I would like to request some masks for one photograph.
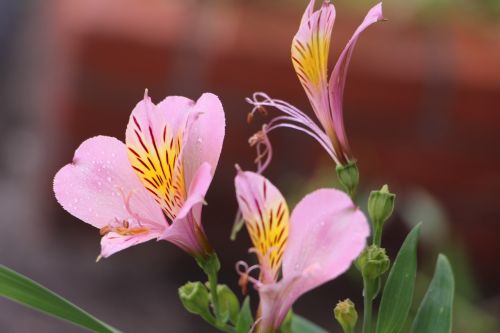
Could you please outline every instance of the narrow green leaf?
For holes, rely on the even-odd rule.
[[[253,317],[251,311],[250,305],[250,301],[249,297],[246,297],[243,303],[236,323],[235,330],[236,333],[248,333],[250,330],[253,324]]]
[[[376,330],[377,333],[396,333],[400,332],[407,318],[412,302],[414,291],[417,267],[417,245],[420,232],[420,224],[417,224],[407,236],[400,249],[388,276],[382,295]]]
[[[439,254],[434,275],[428,289],[418,310],[411,331],[413,333],[451,333],[452,329],[452,311],[455,285],[453,273],[451,266],[446,256]]]
[[[26,306],[69,322],[88,329],[95,332],[116,333],[119,331],[104,323],[94,317],[85,311],[32,280],[0,264],[0,295]]]
[[[292,332],[295,333],[328,333],[327,331],[314,323],[294,313],[292,319],[291,324]]]

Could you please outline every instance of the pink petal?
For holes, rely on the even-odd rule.
[[[369,225],[363,213],[356,207],[345,193],[334,189],[320,189],[306,196],[296,207],[292,213],[288,245],[284,255],[282,268],[283,278],[278,284],[263,286],[260,291],[262,303],[263,325],[272,325],[267,327],[278,327],[293,303],[304,293],[322,284],[335,278],[347,270],[363,249],[366,243],[366,239],[369,235]]]
[[[190,187],[188,191],[188,196],[183,206],[179,212],[176,218],[178,219],[182,219],[196,206],[201,209],[201,206],[196,204],[203,203],[207,191],[212,179],[212,167],[208,162],[204,162],[198,169],[193,178],[190,184]],[[195,221],[200,222],[201,214],[201,210],[197,208],[197,212],[193,214],[195,218]]]
[[[205,255],[212,251],[204,231],[202,225],[196,222],[192,214],[189,214],[183,218],[176,219],[164,233],[160,238],[168,241],[174,244],[186,252],[196,257]]]
[[[382,2],[372,7],[361,24],[356,30],[342,52],[334,68],[329,81],[330,103],[334,128],[336,135],[342,146],[344,151],[349,151],[349,147],[344,127],[343,118],[343,113],[342,109],[344,89],[346,81],[347,71],[353,50],[360,35],[367,27],[383,19],[382,8]]]
[[[81,220],[98,228],[113,226],[123,227],[125,220],[130,231],[140,229],[145,231],[125,236],[110,232],[103,238],[101,256],[105,257],[122,249],[156,237],[168,226],[160,208],[145,189],[130,166],[128,159],[125,145],[120,141],[111,137],[99,136],[86,140],[75,152],[73,162],[63,167],[56,175],[54,179],[54,191],[57,199],[64,209]]]
[[[341,191],[333,189],[321,189],[310,194],[300,201],[292,213],[290,224],[289,246],[285,252],[283,262],[283,274],[285,278],[292,277],[297,274],[301,274],[307,277],[300,283],[301,293],[316,287],[338,276],[348,269],[352,262],[360,253],[363,249],[370,232],[368,223],[364,215],[353,203],[349,196]]]
[[[311,0],[302,18],[299,29],[292,42],[291,53],[292,63],[298,76],[300,81],[304,88],[313,108],[314,112],[329,136],[333,138],[333,130],[330,112],[329,113],[327,68],[332,28],[335,20],[335,9],[333,5],[327,1],[323,2],[319,10],[314,11],[315,0]]]
[[[146,189],[151,193],[155,200],[162,208],[170,220],[174,220],[186,197],[186,189],[181,152],[184,146],[186,124],[193,102],[187,98],[174,96],[168,97],[156,106],[151,101],[147,94],[143,101],[139,102],[132,112],[126,131],[126,141],[130,163]]]
[[[66,165],[57,173],[54,179],[54,191],[57,199],[63,208],[76,217],[98,228],[105,226],[116,219],[123,220],[134,218],[126,208],[123,199],[130,195],[130,204],[134,211],[158,226],[165,226],[165,220],[161,211],[158,206],[146,191],[131,168],[128,159],[125,145],[120,141],[112,137],[98,136],[84,141],[76,151],[72,163]]]
[[[223,141],[225,134],[225,117],[223,108],[219,99],[216,95],[209,93],[204,93],[197,101],[191,111],[194,118],[189,125],[186,145],[184,155],[184,163],[186,184],[190,184],[197,171],[203,163],[208,162],[211,166],[212,174],[215,172],[221,152]]]
[[[122,250],[135,245],[154,239],[158,237],[158,233],[144,233],[132,236],[123,236],[113,232],[111,232],[102,237],[101,242],[101,250],[100,257],[106,258]]]
[[[286,249],[288,234],[288,207],[282,195],[276,187],[265,178],[257,173],[238,171],[235,181],[237,199],[249,234],[258,255],[262,279],[264,283],[276,281],[283,255]]]
[[[201,210],[205,195],[212,179],[211,166],[207,161],[200,166],[191,183],[187,199],[184,205],[171,225],[164,233],[161,238],[169,241],[175,244],[187,252],[194,255],[204,254],[209,247],[201,222]]]

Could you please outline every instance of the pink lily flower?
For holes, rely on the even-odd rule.
[[[204,94],[196,102],[184,97],[170,96],[155,106],[145,92],[145,98],[132,110],[126,132],[126,144],[113,137],[97,136],[84,141],[76,151],[72,162],[61,169],[54,178],[54,190],[56,198],[63,208],[76,217],[99,229],[102,237],[100,257],[107,257],[123,249],[153,239],[170,241],[196,258],[212,252],[201,223],[201,208],[220,156],[225,129],[225,121],[223,108],[217,96],[208,93]]]
[[[286,127],[301,131],[311,136],[320,143],[337,165],[347,165],[353,158],[344,128],[342,107],[347,71],[353,50],[360,35],[365,29],[374,23],[383,20],[381,3],[377,4],[370,10],[361,24],[356,30],[340,55],[329,78],[327,78],[329,50],[332,30],[335,18],[335,6],[327,0],[325,0],[318,10],[314,11],[315,0],[311,0],[303,15],[299,29],[292,42],[291,53],[292,64],[311,104],[312,108],[322,127],[322,129],[307,115],[292,105],[284,101],[271,98],[264,93],[255,93],[252,99],[246,99],[254,107],[250,114],[249,119],[258,111],[270,107],[274,108],[284,114],[276,117],[263,127],[263,130],[251,139],[251,144],[265,145],[263,149],[264,154],[271,154],[267,143],[263,138],[270,132],[277,128]]]
[[[256,325],[258,332],[273,332],[277,331],[294,302],[303,294],[335,278],[347,270],[364,248],[370,231],[366,218],[345,193],[334,189],[321,189],[313,192],[302,199],[297,205],[289,218],[288,207],[281,193],[269,180],[256,173],[239,171],[235,179],[237,199],[254,248],[250,250],[256,253],[259,264],[251,267],[240,261],[237,265],[238,272],[241,276],[240,283],[244,289],[246,281],[251,281],[260,293],[260,304]],[[255,269],[259,270],[259,278],[254,278],[249,275]]]

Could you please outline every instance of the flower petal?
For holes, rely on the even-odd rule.
[[[328,135],[332,137],[333,131],[330,112],[329,113],[327,70],[331,34],[335,18],[335,9],[332,3],[324,1],[319,10],[313,11],[315,0],[311,0],[302,18],[299,29],[292,42],[291,53],[292,63],[302,85],[306,92],[315,113]]]
[[[186,184],[190,184],[196,173],[203,163],[208,162],[211,166],[212,173],[215,172],[221,152],[225,131],[225,117],[222,105],[219,99],[216,95],[209,93],[204,93],[197,101],[191,111],[194,117],[193,122],[189,124],[187,140],[183,160],[184,164]]]
[[[114,232],[110,232],[104,236],[101,240],[101,250],[100,257],[106,258],[126,248],[154,239],[158,237],[158,233],[143,233],[131,236],[125,236],[118,234]]]
[[[130,163],[145,187],[153,196],[154,200],[160,205],[167,216],[173,221],[186,199],[186,191],[184,177],[184,170],[181,155],[184,143],[185,128],[193,101],[183,97],[172,96],[168,97],[157,106],[152,103],[147,94],[143,101],[139,102],[132,112],[126,131],[126,141]]]
[[[176,219],[181,219],[185,217],[198,203],[203,203],[206,193],[207,192],[212,179],[212,167],[208,162],[204,162],[198,169],[195,174],[191,181],[189,189],[187,198],[183,206],[177,215]],[[194,215],[196,222],[200,223],[200,218],[201,210],[198,210]]]
[[[129,198],[129,208],[156,226],[164,226],[166,223],[162,213],[158,206],[146,191],[130,167],[125,146],[122,142],[112,137],[98,136],[83,142],[75,152],[73,162],[63,167],[56,175],[54,179],[54,191],[57,199],[64,209],[76,217],[96,227],[101,228],[116,220],[122,221],[136,219],[125,206],[125,201]]]
[[[365,29],[374,23],[383,20],[382,7],[382,3],[379,3],[372,8],[370,10],[361,24],[354,33],[339,57],[331,75],[329,82],[330,103],[331,117],[333,121],[334,129],[340,144],[343,148],[343,151],[348,152],[350,151],[344,127],[343,116],[343,109],[342,109],[344,89],[346,81],[347,71],[353,50],[360,35]]]
[[[75,152],[73,162],[63,167],[56,175],[54,179],[54,191],[57,199],[64,209],[76,217],[100,229],[104,236],[101,242],[101,256],[106,257],[125,248],[157,237],[168,227],[160,207],[154,201],[139,180],[130,166],[127,155],[126,146],[120,141],[111,137],[100,136],[85,140]]]
[[[202,255],[206,253],[210,246],[206,238],[201,222],[201,210],[205,195],[209,187],[212,177],[211,166],[208,162],[204,162],[197,171],[190,185],[187,199],[175,219],[170,226],[164,233],[161,238],[169,241],[175,244],[187,252],[193,255]]]
[[[302,293],[338,276],[348,269],[352,261],[357,257],[364,247],[370,232],[368,223],[364,215],[353,203],[347,194],[341,191],[333,189],[321,189],[310,194],[300,201],[292,213],[290,224],[289,244],[283,258],[283,274],[284,278],[292,277],[297,274],[306,276],[300,284]]]
[[[334,189],[320,189],[306,196],[294,209],[290,221],[290,227],[288,245],[284,253],[282,270],[283,274],[282,280],[278,284],[264,285],[259,291],[262,302],[262,325],[275,328],[279,326],[294,302],[304,293],[326,282],[335,278],[347,270],[353,261],[362,252],[369,234],[369,225],[363,213],[356,207],[345,193]]]
[[[288,207],[282,195],[279,191],[272,183],[258,173],[238,171],[235,181],[237,199],[249,234],[258,255],[263,282],[272,282],[276,280],[280,268],[288,237]]]

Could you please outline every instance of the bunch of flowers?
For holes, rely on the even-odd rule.
[[[190,282],[178,289],[180,300],[188,311],[199,316],[223,332],[324,332],[319,327],[292,312],[292,306],[301,295],[336,278],[355,264],[363,279],[364,308],[362,329],[364,333],[372,332],[372,303],[377,296],[382,295],[376,326],[377,332],[400,332],[404,326],[412,301],[416,270],[416,247],[419,230],[418,226],[409,234],[392,266],[382,246],[383,225],[392,214],[395,198],[386,186],[370,194],[367,218],[354,201],[360,176],[343,125],[342,101],[349,61],[360,34],[371,25],[383,20],[381,3],[372,7],[341,53],[329,78],[328,65],[330,41],[336,13],[334,5],[326,0],[315,10],[315,0],[310,0],[291,45],[291,61],[319,124],[305,113],[285,101],[274,99],[263,93],[255,93],[248,101],[253,107],[249,115],[251,120],[256,112],[272,109],[279,113],[249,140],[257,149],[257,172],[245,171],[236,165],[235,194],[240,210],[232,236],[244,225],[253,244],[249,250],[258,260],[253,266],[241,260],[235,264],[243,294],[250,285],[258,291],[258,309],[252,314],[248,295],[241,307],[238,296],[226,285],[218,284],[219,260],[205,233],[202,221],[202,208],[222,150],[225,131],[224,109],[218,97],[207,92],[196,101],[173,95],[154,105],[147,93],[132,111],[123,142],[115,138],[100,135],[86,140],[76,151],[72,162],[61,169],[54,178],[55,196],[64,209],[81,220],[97,228],[101,236],[101,250],[97,260],[108,257],[127,248],[153,239],[171,242],[193,257],[207,276],[207,282]],[[263,175],[272,158],[272,148],[268,133],[284,127],[298,130],[314,138],[325,150],[335,164],[338,178],[345,191],[331,188],[318,189],[307,195],[290,212],[286,200],[277,187]],[[445,257],[440,255],[434,278],[412,325],[412,332],[449,332],[451,328],[451,308],[453,296],[453,275]],[[345,333],[354,332],[358,316],[353,301],[347,300],[338,303],[333,314]],[[108,332],[116,330],[85,313],[87,321],[79,322],[57,312],[25,303],[96,331]],[[23,303],[16,295],[4,290],[3,295]],[[3,267],[3,274],[23,278]]]

